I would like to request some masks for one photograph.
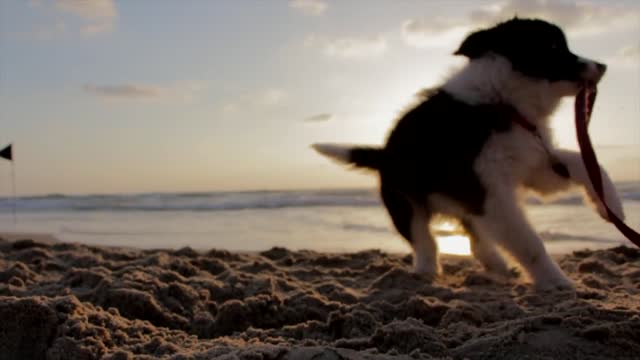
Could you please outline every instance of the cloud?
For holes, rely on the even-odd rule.
[[[276,108],[286,102],[290,95],[285,90],[273,87],[275,88],[269,88],[248,94],[241,95],[231,101],[227,101],[221,108],[220,110],[222,114],[229,115],[237,114],[249,110],[264,110],[270,108]]]
[[[632,44],[634,45],[629,45],[622,48],[618,51],[618,55],[622,58],[629,59],[635,61],[636,61],[640,60],[640,44]]]
[[[289,0],[289,7],[296,10],[308,15],[318,16],[323,14],[327,10],[328,5],[325,1],[321,0]]]
[[[265,106],[274,106],[280,104],[287,98],[287,94],[284,90],[275,88],[271,88],[264,91],[257,97],[257,104]]]
[[[126,99],[130,100],[143,99],[176,99],[188,102],[194,100],[198,91],[202,90],[203,86],[196,82],[181,82],[170,86],[164,86],[137,84],[125,84],[107,85],[85,84],[82,88],[85,93],[106,99]]]
[[[226,103],[222,108],[222,113],[226,115],[230,115],[239,112],[240,108],[238,104],[236,103]]]
[[[302,121],[312,123],[322,122],[326,122],[332,119],[333,118],[333,114],[329,113],[321,113],[306,118]]]
[[[463,24],[452,19],[446,20],[436,18],[431,20],[425,19],[409,19],[402,24],[401,32],[405,43],[411,46],[419,48],[435,47],[452,44],[460,40],[469,30],[468,24]]]
[[[53,23],[46,25],[41,25],[36,28],[26,35],[32,37],[39,40],[48,40],[53,38],[65,32],[67,28],[66,24],[62,20],[58,19]]]
[[[640,65],[640,43],[636,43],[625,46],[621,48],[612,56],[606,59],[607,63],[625,66],[629,66],[638,68]]]
[[[330,38],[314,35],[310,35],[305,40],[305,46],[320,48],[326,56],[347,59],[359,59],[379,56],[386,52],[387,48],[387,42],[386,38],[380,35],[376,36],[360,37],[350,37]]]
[[[42,0],[29,0],[29,2],[27,3],[29,7],[34,8],[38,8],[42,6],[43,6],[43,4]]]
[[[55,7],[58,11],[72,15],[82,20],[83,24],[81,31],[83,35],[89,36],[101,33],[113,31],[117,17],[117,10],[113,0],[55,0]]]
[[[471,14],[471,19],[474,23],[487,25],[510,18],[516,15],[523,17],[538,17],[558,24],[568,31],[582,33],[603,30],[607,27],[619,25],[629,25],[629,19],[637,23],[638,9],[630,8],[625,8],[610,4],[599,5],[585,2],[578,2],[543,0],[511,0],[494,7],[476,11]]]
[[[164,89],[160,87],[128,84],[120,85],[99,85],[87,84],[83,86],[83,90],[88,93],[99,96],[104,97],[134,98],[148,98],[159,97],[164,91]]]
[[[591,35],[606,31],[638,25],[637,19],[640,14],[640,8],[615,6],[615,4],[597,4],[582,2],[578,2],[543,0],[508,0],[503,2],[495,3],[470,13],[467,17],[435,18],[420,18],[406,20],[402,25],[402,37],[409,46],[422,47],[439,46],[454,37],[460,42],[465,34],[475,29],[489,26],[516,16],[541,18],[557,24],[573,35]]]

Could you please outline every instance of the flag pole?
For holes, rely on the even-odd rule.
[[[14,231],[17,226],[17,215],[16,211],[17,205],[16,184],[15,177],[15,163],[13,155],[13,144],[10,143],[9,145],[5,147],[0,150],[0,158],[5,159],[11,162],[11,171],[12,193],[12,211],[14,227]]]
[[[16,230],[17,226],[17,217],[16,206],[17,202],[15,174],[15,162],[11,161],[12,184],[12,194],[13,198],[12,205],[12,211],[14,227],[14,231]]]

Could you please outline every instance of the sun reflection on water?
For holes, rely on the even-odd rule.
[[[447,236],[436,236],[436,240],[438,244],[440,252],[442,253],[460,255],[470,255],[471,253],[469,239],[466,235],[449,235]]]
[[[437,221],[431,224],[432,230],[438,244],[439,250],[442,253],[460,255],[471,255],[470,242],[468,236],[464,232],[460,224],[455,221],[447,219],[448,220],[443,220]]]

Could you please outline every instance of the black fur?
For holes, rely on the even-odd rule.
[[[479,58],[490,52],[501,55],[509,59],[514,69],[527,76],[552,81],[581,81],[581,74],[587,65],[569,50],[563,31],[558,27],[543,20],[531,19],[520,19],[516,18],[498,25],[489,29],[477,31],[469,35],[454,54],[466,56],[471,59]],[[603,64],[596,64],[603,69],[607,67]]]
[[[366,147],[357,147],[350,150],[350,162],[354,165],[358,167],[373,169],[380,169],[382,165],[383,157],[383,152],[380,148]]]
[[[403,194],[399,188],[394,188],[388,185],[382,184],[380,190],[382,199],[396,229],[402,236],[410,242],[412,242],[411,231],[411,225],[413,210],[412,205],[409,198]]]
[[[354,166],[378,170],[383,201],[397,229],[402,236],[411,242],[411,224],[413,212],[418,209],[428,217],[433,211],[427,207],[429,195],[438,194],[453,201],[469,215],[483,215],[487,190],[474,170],[474,164],[480,152],[492,134],[509,131],[514,124],[515,109],[506,104],[473,105],[457,100],[442,89],[423,93],[423,101],[403,115],[389,136],[383,149],[355,147],[350,151],[349,160]],[[569,50],[563,32],[556,26],[541,20],[514,19],[485,30],[481,30],[469,35],[455,53],[474,59],[493,53],[507,58],[515,70],[528,77],[554,81],[582,82],[582,74],[588,65]],[[560,176],[568,174],[567,170],[556,166]]]
[[[412,204],[423,205],[430,194],[441,194],[456,201],[471,214],[482,215],[486,191],[473,169],[473,163],[486,141],[492,133],[503,132],[511,128],[514,111],[506,106],[486,105],[474,106],[458,101],[444,91],[435,91],[403,116],[389,136],[384,149],[356,148],[351,151],[350,158],[354,165],[377,169],[380,176],[382,198],[398,231],[410,241],[409,231],[412,213]],[[424,208],[425,212],[430,213],[429,208]]]

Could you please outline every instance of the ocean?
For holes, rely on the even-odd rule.
[[[18,198],[16,202],[17,220],[15,224],[12,216],[13,200],[8,198],[0,199],[0,232],[28,232],[49,233],[61,240],[97,245],[122,246],[144,248],[179,248],[187,246],[197,249],[220,248],[237,251],[261,251],[275,246],[333,252],[354,251],[375,248],[390,252],[409,252],[409,247],[395,231],[376,191],[372,189],[344,190],[222,192],[186,193],[159,193],[104,195],[51,195]],[[527,210],[531,222],[543,238],[550,252],[559,254],[585,248],[601,248],[630,243],[610,224],[604,221],[575,194],[544,205],[534,199],[527,200]],[[469,252],[468,241],[455,224],[445,218],[433,223],[442,253],[464,254]],[[628,224],[635,229],[640,229],[640,182],[617,183],[625,208]]]

